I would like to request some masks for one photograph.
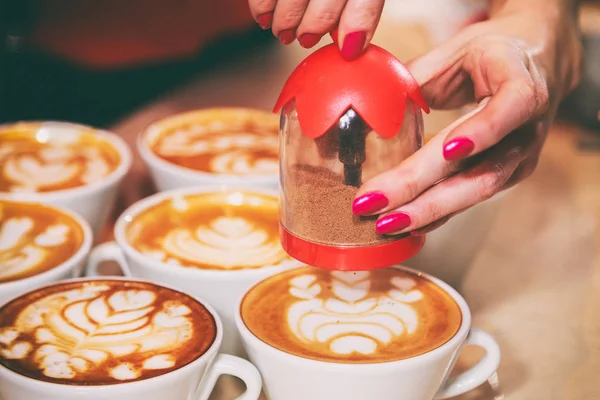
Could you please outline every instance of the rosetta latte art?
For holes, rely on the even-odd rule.
[[[236,268],[248,268],[279,264],[286,256],[277,238],[256,226],[252,222],[240,217],[232,217],[220,216],[213,219],[209,224],[200,226],[193,230],[181,228],[170,230],[161,241],[161,248],[151,249],[144,249],[144,253],[167,263],[186,266],[191,265],[200,265],[223,269]]]
[[[35,228],[36,223],[33,219],[25,217],[18,218],[14,217],[1,222],[0,227],[0,281],[9,280],[14,277],[25,276],[39,269],[47,260],[52,249],[62,245],[67,241],[71,230],[69,226],[62,224],[58,224],[50,225],[40,233],[32,237],[31,233]]]
[[[242,175],[265,174],[273,174],[278,172],[278,136],[269,132],[261,133],[250,133],[242,127],[238,128],[223,124],[217,124],[216,126],[208,127],[199,126],[184,130],[179,130],[163,138],[156,151],[161,157],[209,157],[209,172],[224,174]]]
[[[376,353],[380,345],[386,345],[403,335],[409,335],[415,332],[419,323],[419,315],[411,305],[424,297],[420,290],[415,290],[416,282],[409,277],[393,277],[390,281],[392,288],[384,294],[370,295],[371,281],[369,272],[336,272],[331,273],[332,281],[331,290],[335,297],[324,299],[318,297],[322,290],[316,276],[309,274],[299,276],[291,280],[289,294],[300,300],[288,308],[287,317],[289,327],[298,339],[307,344],[318,342],[328,344],[330,351],[337,354],[346,355],[353,353],[370,354]]]
[[[192,311],[186,305],[175,300],[158,301],[155,293],[149,290],[124,289],[114,291],[109,285],[92,284],[71,290],[57,292],[31,303],[20,312],[13,325],[0,329],[0,356],[8,360],[22,360],[29,357],[45,377],[69,381],[81,375],[106,374],[116,381],[125,381],[139,378],[146,370],[160,370],[173,367],[176,362],[173,356],[175,350],[187,345],[193,336],[193,327],[189,318]]]

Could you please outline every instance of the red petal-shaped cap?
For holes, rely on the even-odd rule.
[[[394,137],[401,129],[405,113],[406,98],[410,99],[428,114],[429,108],[416,81],[404,64],[390,53],[375,45],[370,45],[360,57],[352,61],[345,60],[336,44],[330,44],[309,55],[292,73],[285,84],[273,111],[276,113],[294,98],[300,126],[305,135],[313,139],[322,135],[330,129],[349,108],[353,108],[374,131],[386,138]]]

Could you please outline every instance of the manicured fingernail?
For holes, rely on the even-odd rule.
[[[304,48],[310,48],[316,45],[321,40],[322,36],[323,35],[307,33],[300,36],[299,41],[300,45]]]
[[[407,214],[403,213],[394,213],[385,216],[379,219],[376,224],[376,230],[378,234],[388,234],[404,230],[411,224],[411,219]]]
[[[447,143],[445,145],[443,149],[443,155],[446,160],[450,161],[464,158],[472,152],[474,148],[474,142],[467,138],[463,137],[459,137],[454,139]]]
[[[382,209],[388,205],[389,201],[387,197],[382,193],[378,192],[372,192],[361,196],[354,200],[352,206],[352,210],[353,214],[358,215],[367,215],[372,214]]]
[[[345,60],[351,61],[357,58],[361,53],[365,44],[366,38],[366,32],[354,32],[348,34],[345,36],[341,52]]]
[[[256,19],[260,27],[264,30],[266,30],[270,28],[272,24],[273,12],[268,12],[258,16]]]
[[[286,29],[288,30],[281,31],[278,36],[279,39],[282,44],[287,45],[292,43],[295,39],[295,29]]]

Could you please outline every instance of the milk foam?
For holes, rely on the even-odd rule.
[[[79,374],[102,369],[104,363],[111,361],[104,373],[119,381],[139,378],[144,371],[170,368],[175,365],[174,351],[188,345],[193,335],[193,327],[190,319],[191,309],[177,301],[158,302],[154,291],[126,289],[113,291],[109,285],[89,284],[77,289],[54,293],[29,304],[19,315],[13,326],[0,329],[1,356],[7,359],[23,359],[33,354],[36,365],[47,378],[73,379]],[[134,355],[138,353],[143,362],[137,367],[127,362],[118,362],[120,357]],[[32,340],[19,340],[19,334],[27,334]]]
[[[327,343],[330,351],[336,354],[345,355],[353,353],[370,354],[376,353],[380,345],[386,345],[401,336],[413,334],[419,325],[419,316],[411,304],[424,298],[421,291],[413,289],[417,283],[411,278],[394,277],[390,281],[394,288],[383,294],[371,295],[371,272],[345,272],[335,271],[331,273],[333,298],[318,298],[323,290],[315,275],[307,274],[291,279],[289,293],[299,300],[287,310],[287,321],[290,329],[298,339],[306,343]]]
[[[277,174],[279,169],[277,154],[279,145],[277,136],[272,134],[263,135],[248,133],[243,131],[243,126],[238,127],[219,123],[207,127],[197,126],[184,130],[178,130],[164,138],[156,150],[159,155],[167,157],[178,156],[190,157],[203,156],[211,156],[210,165],[211,172],[225,174],[245,175],[258,174]],[[274,156],[259,156],[258,153],[265,151]],[[241,132],[230,132],[239,128]]]
[[[19,218],[13,217],[1,222],[0,227],[0,280],[7,279],[14,276],[24,275],[28,272],[34,271],[47,261],[47,258],[54,247],[64,244],[68,240],[68,236],[72,229],[69,226],[61,224],[50,225],[45,230],[33,237],[30,233],[35,229],[36,221],[28,217]]]
[[[58,147],[54,141],[42,148],[35,154],[20,154],[15,146],[5,145],[0,146],[2,157],[5,161],[3,166],[2,175],[14,184],[8,189],[12,192],[35,192],[52,187],[59,187],[77,178],[81,178],[84,183],[89,184],[97,181],[108,175],[111,171],[110,165],[94,147]]]

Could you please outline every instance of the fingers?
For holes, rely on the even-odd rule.
[[[353,60],[358,57],[370,42],[380,20],[384,5],[385,0],[348,0],[342,14],[339,24],[339,43],[342,54],[346,60]]]
[[[283,44],[291,44],[296,38],[296,31],[302,20],[309,2],[309,0],[278,0],[273,15],[272,31],[274,35],[276,35]]]
[[[253,17],[257,22],[261,28],[265,30],[270,28],[272,24],[273,20],[273,13],[277,0],[249,0],[249,5],[251,13]]]
[[[334,0],[322,0],[318,1],[312,1],[309,3],[303,18],[297,30],[297,35],[301,46],[305,48],[310,48],[316,45],[324,35],[332,31],[338,24],[346,3],[346,1]]]

